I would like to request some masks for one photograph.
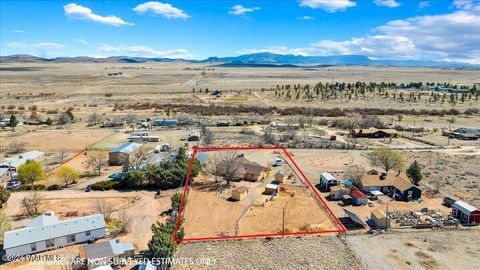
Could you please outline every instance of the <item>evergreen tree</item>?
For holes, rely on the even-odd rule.
[[[415,160],[409,167],[406,171],[407,175],[411,180],[414,185],[418,185],[421,180],[422,180],[423,176],[421,172],[421,168],[417,161]]]

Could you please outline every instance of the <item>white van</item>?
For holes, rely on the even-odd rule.
[[[277,167],[282,165],[282,159],[280,158],[276,158],[275,161],[274,166]]]

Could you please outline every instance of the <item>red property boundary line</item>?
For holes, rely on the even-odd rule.
[[[194,147],[190,162],[180,206],[174,230],[173,239],[176,243],[185,242],[216,240],[238,239],[255,238],[276,237],[294,235],[310,235],[328,233],[345,233],[346,229],[333,212],[327,204],[325,200],[311,183],[284,147]],[[187,238],[177,239],[177,234],[179,229],[189,184],[193,165],[197,151],[227,151],[229,150],[281,150],[287,157],[294,166],[296,170],[300,173],[307,183],[309,187],[321,201],[340,229],[334,230],[311,231],[301,232],[276,233],[264,234],[256,234],[233,236],[209,237]]]

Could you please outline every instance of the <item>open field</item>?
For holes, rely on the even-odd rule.
[[[480,240],[480,233],[475,227],[470,230],[454,231],[420,231],[401,233],[390,233],[373,236],[369,235],[347,236],[347,240],[358,254],[360,254],[361,260],[368,269],[439,269],[443,270],[452,269],[475,269],[474,265],[480,265],[480,258],[478,255],[480,251],[478,244]]]
[[[364,269],[355,255],[338,237],[330,235],[322,235],[318,236],[296,237],[289,237],[269,239],[258,239],[187,243],[181,243],[178,248],[175,258],[207,258],[215,261],[215,265],[175,265],[172,269],[224,269],[228,270],[239,269],[264,269],[268,270],[281,269],[328,269],[349,270]]]

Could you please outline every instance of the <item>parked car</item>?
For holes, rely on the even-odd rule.
[[[85,191],[85,192],[89,192],[92,191],[92,187],[93,186],[90,185],[86,186]]]
[[[455,202],[455,200],[449,197],[444,197],[443,202],[444,205],[448,207],[452,207],[452,206]]]
[[[278,167],[282,165],[282,160],[280,158],[276,158],[275,161],[274,166]]]
[[[125,176],[125,173],[121,172],[117,172],[115,173],[114,173],[108,176],[109,179],[119,181],[123,180]]]
[[[7,183],[6,188],[10,190],[11,190],[15,189],[21,186],[21,182],[17,181],[11,181]]]

